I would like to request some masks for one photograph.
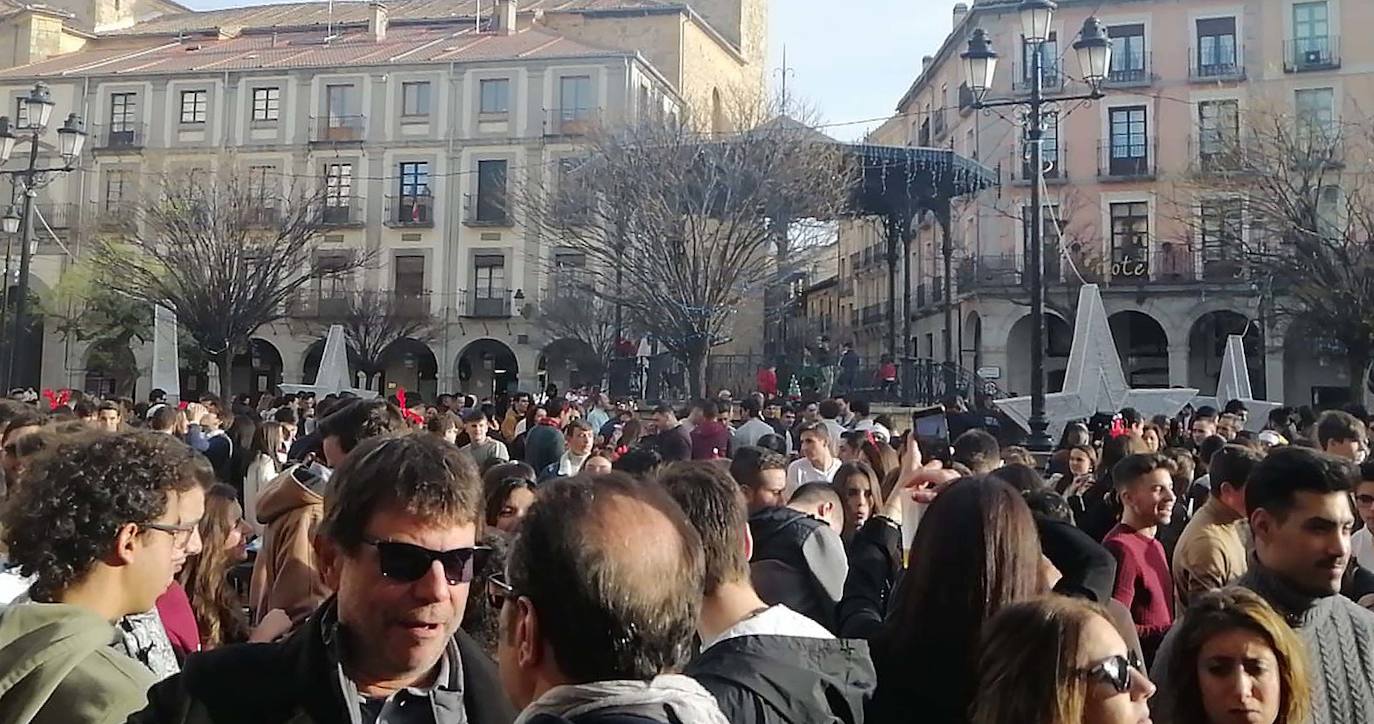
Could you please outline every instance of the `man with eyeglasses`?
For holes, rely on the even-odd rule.
[[[500,609],[499,660],[502,682],[515,705],[523,708],[520,724],[608,724],[612,722],[718,724],[728,722],[713,696],[695,680],[675,673],[686,663],[702,605],[704,562],[701,538],[673,499],[658,484],[641,482],[620,472],[560,479],[544,484],[510,550],[505,575],[488,580],[489,602]]]
[[[115,623],[128,616],[152,611],[156,600],[168,589],[179,561],[198,547],[197,523],[204,510],[204,486],[214,483],[213,471],[201,455],[168,436],[144,432],[119,433],[84,432],[61,439],[53,453],[38,457],[4,518],[4,539],[22,574],[34,578],[26,600],[0,611],[0,670],[7,673],[0,685],[0,722],[114,722],[143,705],[147,688],[157,679],[147,661],[135,660],[110,643],[118,640]]]
[[[1355,488],[1354,493],[1355,508],[1362,522],[1364,527],[1354,533],[1351,541],[1352,553],[1359,565],[1367,570],[1374,571],[1374,518],[1374,462],[1366,462],[1360,464],[1360,479]]]
[[[268,644],[230,645],[192,657],[181,674],[151,689],[147,708],[130,719],[134,724],[224,722],[344,724],[510,724],[516,715],[502,692],[495,668],[472,638],[459,630],[474,570],[481,570],[487,550],[476,546],[482,484],[470,459],[452,446],[427,435],[369,438],[352,451],[330,479],[314,548],[325,580],[336,593],[318,608],[305,625],[283,640]]]

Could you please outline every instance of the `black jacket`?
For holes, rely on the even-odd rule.
[[[733,638],[717,643],[691,661],[683,673],[696,679],[715,697],[727,719],[733,724],[863,724],[865,706],[876,688],[876,673],[865,641],[758,635]]]
[[[845,637],[872,639],[879,635],[894,590],[903,572],[903,563],[901,531],[898,525],[875,515],[854,536],[849,545],[849,572],[844,589],[844,596],[837,608],[838,635]]]
[[[749,525],[754,544],[750,565],[754,585],[761,598],[769,604],[784,604],[796,612],[813,619],[832,631],[836,630],[836,606],[841,599],[848,569],[844,546],[840,538],[822,521],[790,508],[779,507],[760,510],[750,517]]]
[[[149,691],[147,708],[129,717],[129,724],[320,724],[349,724],[351,720],[334,662],[323,637],[323,613],[334,605],[331,599],[298,630],[283,642],[234,645],[191,656],[182,672],[158,684]],[[454,636],[462,663],[462,691],[468,724],[511,724],[517,715],[503,691],[495,665],[472,639],[461,631]]]

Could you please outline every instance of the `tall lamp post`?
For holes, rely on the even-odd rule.
[[[961,54],[975,108],[1018,107],[1026,109],[1027,154],[1034,168],[1031,190],[1031,217],[1028,255],[1031,313],[1031,405],[1029,449],[1048,453],[1054,443],[1047,434],[1048,422],[1045,415],[1045,341],[1043,255],[1043,206],[1041,197],[1045,174],[1042,146],[1044,132],[1042,110],[1045,104],[1076,100],[1096,100],[1103,97],[1102,84],[1110,68],[1111,44],[1100,21],[1091,16],[1085,20],[1078,40],[1073,44],[1089,93],[1080,95],[1057,95],[1051,100],[1045,99],[1042,74],[1045,46],[1050,34],[1051,19],[1057,6],[1052,0],[1022,0],[1018,7],[1023,41],[1030,56],[1030,94],[1028,99],[989,102],[984,99],[992,87],[998,54],[992,49],[991,42],[983,28],[975,28],[968,41],[968,50]]]
[[[29,150],[27,167],[10,171],[0,170],[0,175],[13,176],[16,188],[23,192],[22,209],[11,208],[0,223],[7,233],[18,233],[21,246],[17,296],[14,303],[15,311],[5,363],[4,377],[6,390],[15,387],[25,348],[20,342],[20,333],[27,328],[27,307],[33,239],[33,207],[38,189],[50,182],[50,174],[71,172],[84,147],[86,136],[81,118],[71,113],[58,131],[59,152],[64,164],[59,167],[39,167],[38,162],[40,139],[48,125],[55,105],[46,84],[39,81],[21,102],[26,118],[26,126],[13,129],[8,117],[0,115],[0,165],[8,162],[21,136],[28,135]],[[5,283],[8,288],[8,268]]]

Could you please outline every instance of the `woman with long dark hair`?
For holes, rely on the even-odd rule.
[[[1040,571],[1042,559],[1034,518],[1019,492],[1001,480],[982,476],[957,479],[936,497],[920,521],[909,556],[909,565],[890,613],[880,632],[871,640],[880,683],[868,710],[868,721],[879,723],[917,721],[935,724],[962,724],[967,722],[975,688],[977,651],[987,621],[1004,607],[1039,596],[1045,591]],[[888,524],[881,517],[868,525]]]
[[[844,511],[844,528],[842,534],[843,540],[848,543],[869,518],[876,514],[882,503],[880,481],[876,473],[868,463],[860,461],[842,463],[833,478],[832,486],[841,500]]]

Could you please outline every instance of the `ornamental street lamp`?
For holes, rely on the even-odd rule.
[[[22,370],[22,356],[26,351],[20,340],[20,333],[27,328],[27,302],[33,239],[33,205],[39,188],[51,182],[51,174],[72,172],[84,148],[86,136],[80,117],[73,113],[69,115],[57,133],[59,141],[58,150],[63,162],[61,167],[39,167],[38,162],[40,140],[48,126],[55,106],[47,85],[40,81],[20,102],[27,123],[23,128],[14,128],[7,116],[0,116],[0,164],[8,163],[20,137],[16,132],[29,138],[28,167],[14,170],[0,170],[0,175],[14,176],[16,188],[23,190],[22,210],[11,209],[0,221],[0,227],[8,234],[18,234],[21,246],[17,296],[14,302],[15,311],[8,350],[5,355],[4,376],[6,390],[17,386],[16,370]],[[8,247],[7,243],[5,291],[9,289]]]
[[[1043,252],[1043,214],[1042,191],[1046,171],[1042,152],[1044,131],[1042,109],[1045,104],[1074,100],[1096,100],[1103,97],[1102,85],[1110,66],[1111,44],[1100,21],[1095,17],[1087,17],[1074,47],[1082,77],[1090,93],[1045,99],[1042,70],[1045,49],[1056,4],[1050,0],[1024,0],[1019,5],[1022,36],[1031,53],[1029,99],[989,102],[985,100],[992,87],[998,56],[984,30],[975,28],[968,41],[968,50],[962,53],[968,85],[974,94],[974,108],[1016,107],[1025,108],[1027,155],[1033,165],[1033,178],[1031,186],[1031,213],[1028,255],[1031,316],[1031,405],[1029,449],[1039,452],[1050,452],[1053,442],[1047,434],[1048,422],[1045,416],[1045,392],[1044,363],[1045,359]]]

